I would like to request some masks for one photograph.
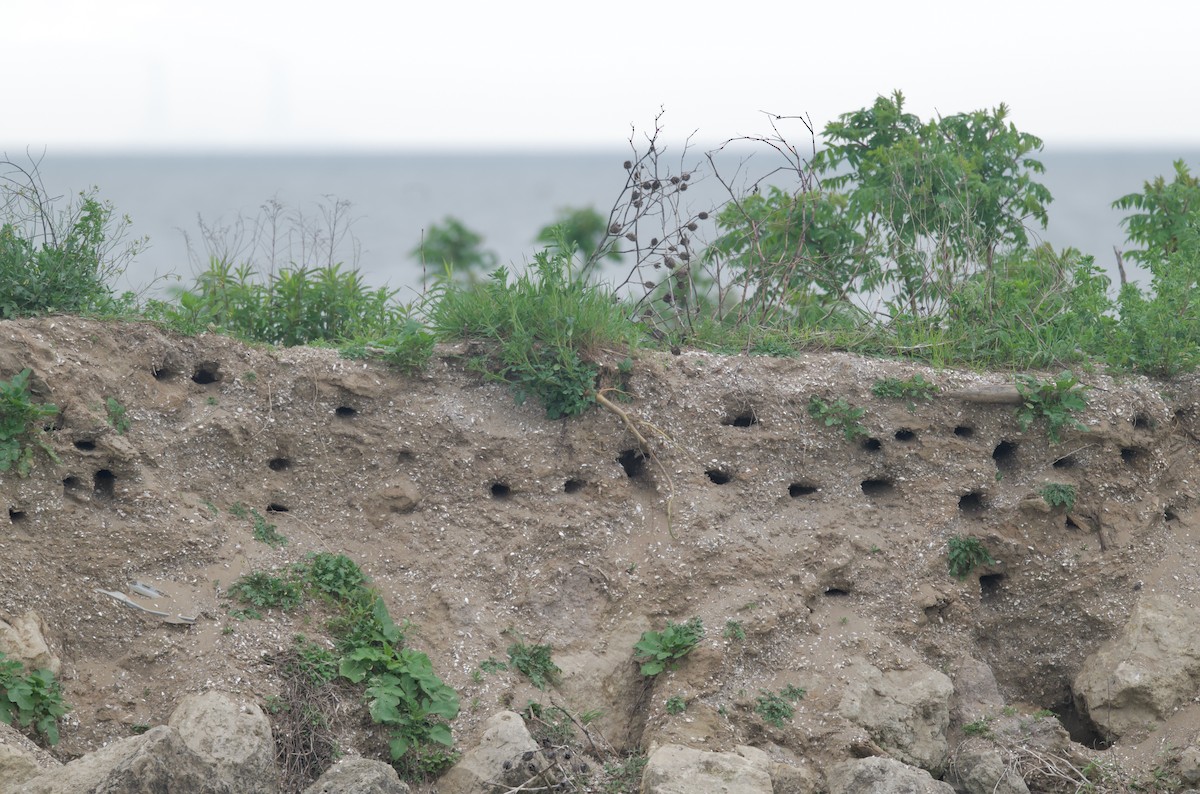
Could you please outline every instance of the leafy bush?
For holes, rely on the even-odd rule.
[[[683,714],[686,710],[688,705],[686,699],[681,696],[672,696],[667,699],[665,703],[665,709],[669,715],[674,715]]]
[[[31,369],[25,369],[6,381],[0,380],[0,473],[15,468],[20,477],[28,476],[33,466],[35,446],[39,448],[57,464],[60,460],[43,438],[43,422],[59,413],[57,407],[51,404],[37,404],[31,398],[28,382],[32,373]]]
[[[551,419],[580,414],[595,403],[599,369],[590,359],[603,347],[625,348],[637,341],[636,333],[608,292],[587,282],[573,272],[569,248],[539,251],[532,268],[510,283],[507,270],[499,267],[485,284],[448,287],[432,310],[432,326],[441,338],[485,341],[489,347],[489,359],[481,363],[489,374],[511,384],[518,403],[536,395]]]
[[[832,403],[828,403],[814,395],[810,400],[808,406],[809,414],[827,427],[837,427],[841,429],[847,441],[851,441],[868,436],[868,431],[859,421],[865,413],[864,409],[852,407],[844,398],[839,398]]]
[[[535,687],[544,690],[548,684],[553,683],[561,673],[561,669],[552,661],[552,646],[539,644],[528,645],[523,642],[519,641],[509,646],[507,653],[512,666],[528,677]]]
[[[394,291],[366,286],[358,269],[346,269],[338,262],[318,267],[291,267],[260,274],[251,263],[235,266],[231,261],[213,257],[190,289],[177,293],[178,305],[152,301],[146,306],[149,318],[162,320],[183,333],[193,333],[212,328],[248,341],[290,346],[321,342],[336,344],[357,339],[385,337],[404,319],[405,310],[393,301]]]
[[[54,674],[47,669],[39,669],[23,675],[21,663],[8,658],[0,651],[0,722],[25,728],[31,728],[50,745],[57,744],[60,738],[57,721],[71,709],[63,702],[60,684],[56,680]]]
[[[459,220],[453,217],[446,217],[442,222],[432,224],[424,232],[421,242],[410,254],[427,268],[433,268],[433,279],[441,279],[459,274],[465,274],[466,279],[471,282],[478,280],[480,274],[488,272],[497,265],[497,254],[482,247],[483,237],[467,227]]]
[[[273,547],[282,547],[288,543],[288,538],[279,533],[275,524],[268,523],[264,517],[255,510],[251,509],[250,513],[253,519],[253,539]]]
[[[669,620],[666,627],[662,632],[650,631],[644,632],[634,647],[636,653],[634,658],[641,662],[640,670],[643,676],[655,676],[692,651],[704,637],[704,629],[700,617],[694,617],[685,623],[677,625]]]
[[[437,339],[419,320],[409,318],[381,337],[357,340],[341,348],[341,354],[348,358],[363,358],[374,355],[387,364],[405,373],[416,373],[424,369],[431,357]]]
[[[78,199],[59,209],[45,190],[35,163],[28,169],[5,159],[0,165],[6,171],[0,175],[0,319],[52,313],[100,313],[124,310],[131,301],[115,297],[110,285],[142,247],[144,240],[121,245],[130,222],[128,218],[115,218],[114,206],[97,198],[95,192],[80,193]]]
[[[367,583],[367,578],[358,565],[345,555],[322,552],[309,555],[305,561],[296,565],[294,570],[308,586],[328,596],[343,600],[351,599]]]
[[[110,397],[106,399],[105,404],[108,422],[114,429],[118,435],[122,435],[128,431],[131,425],[130,420],[127,415],[126,408],[114,398]]]
[[[872,393],[878,397],[905,400],[909,402],[910,410],[918,399],[929,403],[938,391],[938,387],[926,380],[919,373],[906,379],[886,377],[876,381],[871,388]]]
[[[1077,494],[1075,486],[1069,484],[1049,483],[1042,487],[1039,492],[1046,503],[1052,507],[1062,507],[1069,512],[1075,505]]]
[[[807,692],[803,689],[788,684],[777,694],[763,689],[756,702],[755,711],[768,723],[777,728],[782,728],[786,721],[791,719],[794,714],[794,708],[792,704],[803,698]]]
[[[1060,441],[1062,428],[1071,428],[1084,432],[1088,429],[1072,415],[1083,410],[1088,406],[1084,394],[1088,387],[1082,386],[1072,372],[1064,371],[1051,381],[1042,381],[1026,375],[1017,375],[1017,389],[1024,403],[1018,411],[1018,420],[1022,430],[1026,430],[1037,420],[1045,421],[1049,438],[1054,444]]]
[[[959,579],[965,579],[976,567],[995,564],[994,560],[982,542],[975,538],[955,536],[948,540],[948,565],[950,574]]]
[[[288,611],[298,608],[303,603],[303,590],[299,583],[263,572],[254,572],[242,576],[229,587],[228,594],[240,602],[259,609],[277,608]]]

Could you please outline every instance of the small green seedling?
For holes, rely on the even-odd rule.
[[[982,542],[975,538],[955,536],[948,541],[948,564],[950,574],[959,579],[965,579],[976,567],[995,564],[994,560]]]
[[[865,413],[864,409],[852,407],[844,398],[839,398],[832,403],[828,403],[816,396],[812,396],[808,405],[809,414],[827,427],[837,427],[841,429],[847,441],[854,441],[868,436],[868,431],[859,421]]]
[[[1061,507],[1070,512],[1074,508],[1077,494],[1075,486],[1069,484],[1049,483],[1042,487],[1039,493],[1047,504],[1054,508]]]

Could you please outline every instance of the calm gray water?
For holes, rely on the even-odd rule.
[[[52,194],[73,194],[93,185],[123,213],[131,216],[134,236],[149,235],[152,245],[129,268],[123,288],[142,289],[161,274],[193,274],[183,233],[198,237],[198,215],[214,224],[229,223],[239,214],[254,217],[265,200],[274,199],[317,219],[322,196],[350,201],[354,235],[361,247],[357,263],[370,283],[401,288],[407,295],[421,283],[421,265],[410,256],[427,225],[453,215],[484,236],[485,246],[497,252],[501,262],[521,264],[533,255],[535,234],[563,207],[593,206],[606,215],[624,185],[623,150],[569,154],[403,154],[276,156],[253,155],[89,156],[45,155],[39,167],[46,186]],[[1113,246],[1125,247],[1119,213],[1109,207],[1115,198],[1141,189],[1144,180],[1172,173],[1172,160],[1183,158],[1196,169],[1200,153],[1146,150],[1077,151],[1049,149],[1041,156],[1047,170],[1042,180],[1054,196],[1048,229],[1038,235],[1058,248],[1072,246],[1094,255],[1105,268],[1113,266]],[[698,179],[688,195],[693,210],[711,209],[724,194],[716,179]],[[770,170],[774,162],[757,154],[742,171],[755,176]],[[699,154],[686,160],[689,167],[700,164]],[[351,248],[344,246],[341,259],[351,260]],[[724,169],[731,173],[736,162],[728,159]]]

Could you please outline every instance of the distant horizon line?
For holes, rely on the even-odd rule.
[[[324,146],[285,147],[247,146],[194,146],[164,147],[106,146],[86,147],[24,146],[20,148],[0,146],[0,156],[11,161],[16,157],[38,160],[50,157],[175,158],[246,157],[278,157],[282,158],[419,156],[432,157],[551,157],[612,156],[630,152],[627,144],[607,146],[594,145],[498,146],[494,145],[475,147],[443,146],[406,146],[384,147]],[[1175,144],[1152,142],[1142,144],[1081,142],[1061,144],[1046,144],[1041,152],[1102,154],[1107,153],[1153,153],[1176,152],[1200,155],[1200,141]],[[723,147],[740,150],[754,148],[754,140],[711,143],[693,142],[687,144],[687,149],[701,154]],[[677,155],[684,142],[667,142],[664,152]]]

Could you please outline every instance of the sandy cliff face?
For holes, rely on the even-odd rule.
[[[61,463],[40,454],[31,477],[0,474],[0,497],[9,523],[0,537],[0,617],[40,614],[73,710],[57,752],[68,757],[165,719],[185,694],[210,688],[268,698],[280,685],[268,659],[300,632],[321,638],[320,618],[306,612],[239,622],[220,593],[241,574],[285,565],[315,551],[343,552],[359,563],[442,677],[460,692],[465,709],[453,727],[460,744],[470,746],[492,713],[552,699],[572,711],[603,710],[598,726],[619,751],[676,743],[719,752],[750,744],[814,776],[857,755],[883,754],[945,777],[963,724],[1010,710],[1054,709],[1077,740],[1116,739],[1119,748],[1148,747],[1149,726],[1108,718],[1099,732],[1072,687],[1087,659],[1119,638],[1140,598],[1167,596],[1186,611],[1200,608],[1196,512],[1198,414],[1196,385],[1091,377],[1084,426],[1052,444],[1040,422],[1022,431],[1013,406],[970,402],[960,395],[1011,378],[835,354],[808,354],[792,360],[644,353],[624,380],[630,401],[619,404],[654,448],[647,458],[623,420],[608,410],[556,422],[460,367],[449,349],[418,378],[316,349],[266,350],[218,337],[180,338],[149,326],[51,318],[0,324],[0,378],[32,368],[35,397],[62,409],[50,437]],[[678,668],[646,683],[631,658],[641,632],[700,616],[708,636]],[[489,655],[501,659],[515,635],[552,646],[565,675],[549,696],[509,673],[471,675]],[[852,441],[808,414],[811,396],[863,408],[868,439]],[[997,561],[960,581],[947,575],[947,542],[953,535],[979,538]],[[98,590],[122,591],[134,580],[167,593],[152,606],[197,621],[181,626],[130,608]],[[883,399],[870,393],[877,379],[917,374],[942,389],[930,402]],[[1183,697],[1150,717],[1179,747],[1193,740],[1194,702]],[[781,728],[755,714],[757,696],[789,685],[808,692]],[[1048,506],[1038,492],[1047,482],[1074,485],[1078,501],[1070,511]],[[253,540],[254,524],[238,507],[256,511],[289,541],[278,549]],[[118,434],[107,417],[110,397],[127,410],[128,431]],[[347,728],[348,750],[374,751],[371,740]],[[664,709],[672,695],[689,703],[682,716]]]

